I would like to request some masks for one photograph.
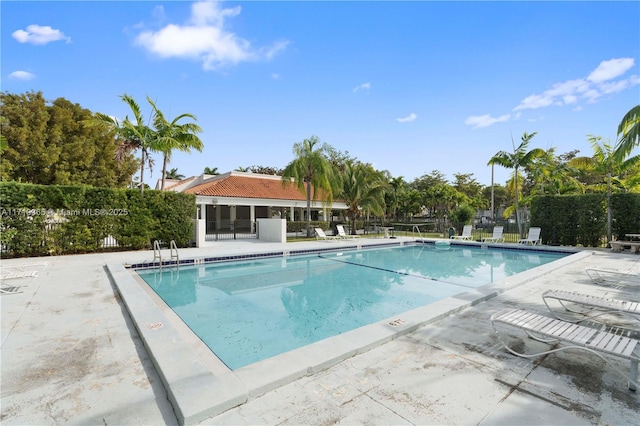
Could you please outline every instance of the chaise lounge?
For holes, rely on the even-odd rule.
[[[561,290],[549,290],[542,294],[543,301],[553,315],[557,318],[565,321],[578,323],[587,320],[592,320],[596,317],[606,314],[620,314],[631,318],[640,321],[640,303],[638,302],[606,298],[596,296]],[[552,300],[556,301],[571,317],[564,315],[560,316],[555,309],[549,305]]]
[[[541,232],[541,228],[537,227],[532,227],[529,229],[529,233],[527,237],[527,238],[519,240],[518,243],[521,244],[527,244],[534,245],[541,244],[540,234]]]
[[[465,225],[463,228],[463,233],[459,236],[451,236],[450,239],[467,240],[471,240],[472,238],[472,225]]]
[[[503,226],[496,226],[493,228],[493,232],[492,237],[482,239],[482,242],[494,242],[492,243],[504,242],[503,233]]]
[[[509,352],[520,357],[531,358],[564,350],[583,350],[598,356],[624,377],[628,379],[628,388],[634,392],[639,385],[638,380],[638,367],[640,360],[640,340],[609,331],[596,329],[518,309],[507,309],[496,313],[491,316],[491,323],[498,338]],[[558,343],[559,347],[553,349],[532,354],[525,354],[515,350],[505,343],[497,328],[498,324],[517,328],[523,331],[531,338],[546,343]],[[607,356],[613,356],[630,361],[630,374],[623,372],[610,362]]]
[[[355,239],[359,237],[357,235],[353,235],[347,234],[343,226],[344,225],[336,225],[336,228],[338,233],[338,237],[342,239]]]
[[[323,240],[327,241],[336,240],[339,238],[336,236],[330,236],[326,235],[324,231],[320,228],[315,228],[316,238],[318,240]]]

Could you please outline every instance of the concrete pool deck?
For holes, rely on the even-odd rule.
[[[637,424],[640,396],[627,390],[626,380],[598,358],[577,352],[564,352],[530,360],[512,356],[499,346],[489,322],[490,314],[503,308],[516,306],[546,312],[540,296],[545,290],[561,288],[611,297],[640,299],[640,285],[616,288],[593,285],[585,273],[586,267],[640,268],[640,256],[585,249],[578,259],[551,270],[541,269],[521,282],[482,302],[438,319],[361,353],[352,354],[323,370],[326,366],[261,394],[257,390],[246,402],[213,417],[202,419],[201,424],[321,424],[325,423],[370,424],[596,424]],[[2,295],[2,380],[0,421],[5,424],[175,424],[179,423],[164,385],[158,372],[104,265],[151,261],[154,253],[147,251],[39,258],[2,260],[3,267],[19,264],[48,262],[27,268],[39,272],[37,277],[11,280],[10,284],[21,288],[22,293]],[[282,245],[255,241],[223,241],[206,248],[180,250],[181,258],[299,249],[354,242],[307,242]],[[210,395],[185,395],[187,399],[203,398],[208,405],[217,404]],[[186,361],[179,356],[173,363],[178,372]],[[532,348],[541,345],[522,338],[522,344]],[[628,371],[628,363],[613,361],[623,371]]]

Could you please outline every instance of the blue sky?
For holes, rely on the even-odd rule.
[[[263,1],[233,2],[141,1],[69,2],[4,0],[1,5],[2,90],[14,93],[40,90],[49,101],[61,96],[90,110],[122,118],[130,112],[118,96],[126,93],[138,100],[146,117],[151,113],[145,98],[149,95],[169,119],[186,112],[196,115],[205,147],[203,153],[175,153],[170,166],[187,176],[200,174],[207,165],[223,172],[254,165],[285,167],[293,158],[293,144],[314,135],[337,149],[408,181],[438,169],[450,180],[454,173],[471,173],[482,185],[491,183],[490,157],[500,150],[512,151],[511,134],[517,145],[523,132],[538,132],[529,147],[555,148],[558,154],[579,148],[581,156],[593,154],[586,135],[595,135],[615,141],[617,124],[625,113],[640,102],[640,2],[367,2]],[[508,179],[509,171],[496,166],[495,181],[502,184]],[[160,177],[161,158],[156,155],[156,165],[150,182]]]

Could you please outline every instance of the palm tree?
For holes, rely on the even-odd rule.
[[[283,171],[282,180],[283,185],[293,182],[303,193],[306,192],[307,208],[307,237],[312,237],[311,226],[311,209],[312,187],[313,189],[313,199],[321,191],[327,202],[331,202],[333,198],[333,194],[338,186],[338,177],[335,173],[331,164],[324,154],[327,147],[326,145],[316,147],[320,142],[316,136],[311,136],[310,138],[294,144],[293,151],[296,158],[286,166]]]
[[[515,185],[515,203],[516,221],[521,238],[524,236],[522,225],[520,218],[519,203],[519,188],[518,175],[519,169],[529,164],[535,159],[544,155],[544,150],[537,148],[527,151],[530,140],[538,133],[534,132],[529,134],[524,131],[520,145],[516,148],[512,137],[512,143],[514,150],[512,153],[504,151],[500,151],[493,156],[488,163],[488,165],[497,164],[506,168],[514,169]]]
[[[218,167],[208,168],[210,167],[205,167],[203,173],[203,174],[212,175],[217,175],[221,174],[218,172]]]
[[[356,220],[363,209],[377,215],[383,215],[385,208],[384,196],[389,184],[383,172],[375,171],[372,166],[348,161],[344,166],[344,170],[342,173],[342,189],[339,194],[339,198],[343,200],[347,206],[346,213],[350,220],[352,236],[356,234]]]
[[[616,146],[612,146],[609,141],[603,141],[600,136],[593,136],[589,135],[589,140],[595,154],[591,157],[576,157],[569,162],[569,165],[578,168],[585,170],[591,173],[598,173],[606,175],[606,189],[607,197],[606,201],[607,217],[607,241],[611,241],[612,232],[611,229],[611,210],[610,206],[611,202],[612,182],[623,175],[626,171],[635,168],[640,162],[640,155],[635,156],[627,159],[620,155],[621,149],[620,150],[621,142],[617,142]]]
[[[619,138],[618,145],[616,151],[616,155],[624,158],[628,156],[636,146],[640,146],[640,105],[637,105],[625,114],[618,127],[617,134]]]
[[[406,183],[404,180],[403,175],[399,177],[393,178],[390,179],[389,184],[390,189],[389,193],[391,200],[392,216],[397,222],[398,218],[397,213],[397,209],[399,202],[399,196],[402,189],[406,187]]]
[[[184,179],[185,175],[178,173],[178,169],[176,168],[172,168],[164,175],[166,179],[179,180]]]
[[[574,193],[584,193],[584,188],[580,181],[573,176],[576,171],[567,164],[567,162],[562,160],[562,157],[556,156],[554,147],[551,147],[541,156],[533,160],[526,169],[528,174],[533,182],[532,194],[540,195],[549,194],[561,195],[569,192]]]
[[[144,124],[144,118],[137,102],[130,95],[124,94],[119,97],[128,105],[132,112],[134,121],[131,121],[127,115],[122,123],[116,118],[100,113],[96,113],[94,117],[86,122],[89,125],[96,125],[105,126],[114,131],[119,142],[115,154],[116,159],[120,164],[132,151],[141,150],[140,171],[140,179],[139,183],[142,193],[144,193],[144,168],[147,163],[151,171],[153,165],[153,161],[150,156],[150,152],[157,150],[155,144],[156,138],[154,130]]]
[[[197,134],[203,131],[197,124],[192,122],[180,123],[181,120],[188,119],[197,120],[195,116],[189,113],[184,113],[179,115],[170,122],[165,118],[163,113],[159,110],[151,99],[147,97],[148,102],[152,106],[154,114],[153,121],[156,133],[156,139],[155,144],[158,150],[163,153],[163,164],[161,190],[164,190],[166,175],[166,167],[171,158],[172,150],[177,149],[181,151],[190,153],[193,148],[201,153],[204,146]]]

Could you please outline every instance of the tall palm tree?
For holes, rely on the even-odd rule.
[[[613,147],[609,141],[605,141],[599,136],[588,136],[594,153],[593,157],[576,157],[569,162],[569,165],[593,173],[600,173],[606,176],[606,188],[607,197],[606,201],[607,217],[607,241],[611,241],[612,232],[611,229],[611,210],[610,206],[611,202],[612,182],[617,178],[621,177],[626,171],[635,168],[640,162],[640,155],[625,159],[620,154],[620,141]]]
[[[616,150],[616,155],[625,158],[629,155],[636,146],[640,146],[640,104],[630,109],[625,115],[618,126],[617,135],[619,138],[618,146]]]
[[[203,131],[196,123],[192,122],[180,123],[182,119],[190,119],[197,121],[196,117],[189,113],[180,114],[171,121],[167,120],[162,112],[157,107],[151,98],[147,97],[147,100],[154,110],[153,121],[155,132],[155,144],[157,148],[163,155],[163,164],[161,190],[164,190],[165,184],[167,163],[171,160],[172,151],[175,149],[190,153],[192,149],[202,152],[204,145],[196,134]]]
[[[330,203],[333,199],[333,194],[338,189],[339,176],[335,173],[331,164],[324,154],[327,147],[319,145],[320,141],[316,136],[312,136],[300,142],[294,144],[293,151],[296,158],[286,166],[283,171],[282,180],[283,185],[293,182],[302,192],[306,194],[307,205],[306,209],[307,223],[307,236],[310,237],[313,235],[311,231],[311,210],[312,188],[314,200],[320,191],[323,194],[325,201]]]
[[[519,169],[524,167],[529,164],[535,159],[544,155],[544,150],[537,148],[527,151],[530,140],[538,133],[534,132],[530,134],[524,132],[520,145],[516,148],[512,137],[513,152],[500,151],[493,156],[488,163],[488,165],[497,164],[506,168],[514,169],[515,185],[515,201],[516,221],[521,238],[525,236],[520,218],[519,203],[519,188],[518,175]]]
[[[339,198],[343,200],[347,206],[346,214],[350,218],[351,230],[352,235],[356,235],[356,220],[363,209],[377,215],[383,215],[385,208],[384,196],[389,184],[383,172],[376,171],[372,166],[349,161],[344,164],[344,169],[342,173],[342,189],[339,193]]]
[[[144,193],[144,172],[145,164],[148,164],[151,171],[153,161],[150,156],[151,151],[156,151],[155,143],[156,139],[155,131],[144,123],[144,117],[138,104],[131,96],[124,94],[119,97],[129,106],[133,114],[133,122],[127,115],[121,123],[117,118],[101,113],[96,113],[92,119],[87,121],[87,125],[98,125],[105,126],[114,131],[119,142],[115,154],[115,158],[120,164],[130,153],[139,149],[141,151],[140,170],[140,184],[141,192]]]

